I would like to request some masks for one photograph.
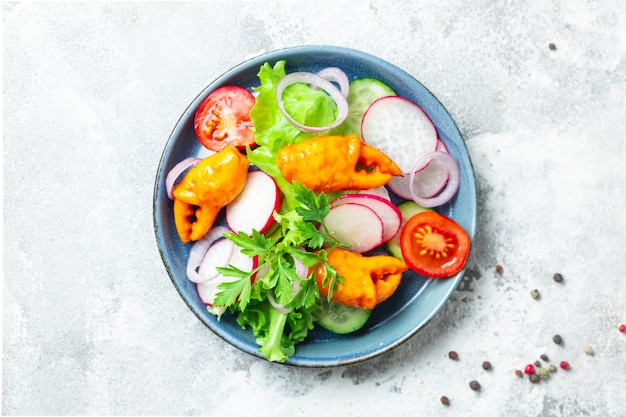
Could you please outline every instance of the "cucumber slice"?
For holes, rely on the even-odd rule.
[[[366,110],[374,101],[382,97],[389,96],[396,96],[397,95],[393,89],[378,79],[370,78],[362,78],[351,81],[349,89],[349,93],[347,99],[349,111],[346,123],[351,132],[361,137],[361,123]]]
[[[334,333],[341,334],[346,334],[354,332],[363,327],[371,315],[371,310],[348,306],[335,302],[326,300],[322,297],[317,300],[321,308],[314,313],[318,323],[324,328]]]
[[[400,237],[402,229],[408,220],[415,215],[421,212],[426,211],[433,211],[432,209],[423,207],[412,201],[406,201],[398,205],[399,210],[402,215],[402,220],[399,232],[391,240],[386,243],[386,249],[388,253],[397,258],[403,260],[400,243]]]

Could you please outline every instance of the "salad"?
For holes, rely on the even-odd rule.
[[[392,297],[407,268],[429,278],[450,278],[465,266],[471,245],[467,233],[451,219],[437,213],[436,208],[453,199],[459,185],[459,169],[426,113],[417,105],[401,97],[380,80],[368,78],[349,79],[339,68],[327,68],[317,73],[285,73],[286,61],[263,64],[258,71],[259,85],[250,91],[238,86],[221,87],[208,95],[197,109],[194,126],[199,142],[213,153],[206,158],[187,158],[174,167],[167,176],[167,192],[172,201],[176,228],[182,242],[191,245],[186,276],[197,285],[198,293],[212,315],[234,314],[241,327],[251,329],[262,353],[270,361],[282,362],[295,354],[296,347],[316,324],[341,335],[361,329],[376,306]],[[220,214],[224,215],[226,224],[215,224]]]

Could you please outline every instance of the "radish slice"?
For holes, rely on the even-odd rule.
[[[235,246],[233,242],[224,238],[214,243],[207,251],[198,269],[198,276],[203,280],[199,281],[194,281],[198,283],[207,281],[218,276],[219,274],[217,267],[226,267],[231,262],[233,255]]]
[[[449,152],[446,146],[442,140],[440,139],[438,139],[436,150],[439,151],[447,153],[449,153]]]
[[[366,252],[382,244],[383,240],[383,222],[373,209],[361,204],[350,203],[346,203],[331,208],[329,213],[325,219],[325,223],[328,230],[337,240],[350,244],[352,251],[360,253]]]
[[[399,197],[405,200],[412,200],[412,196],[410,190],[410,175],[411,174],[407,173],[400,176],[395,176],[391,178],[387,185],[391,191]]]
[[[181,161],[174,166],[168,173],[166,177],[166,188],[167,194],[170,200],[173,200],[174,198],[172,193],[174,185],[176,181],[184,171],[198,163],[202,159],[195,157],[190,157]]]
[[[410,190],[413,201],[422,206],[431,208],[440,206],[450,201],[457,191],[460,183],[460,174],[459,167],[456,161],[450,154],[444,152],[436,151],[424,155],[417,160],[410,175]],[[428,167],[434,163],[440,165],[438,168],[429,170],[423,167],[428,163]],[[438,189],[443,189],[435,195],[426,195],[431,193],[433,189]],[[444,178],[440,171],[445,169],[448,173],[444,183]],[[425,194],[421,194],[423,189]]]
[[[392,239],[399,231],[402,219],[402,215],[396,206],[390,201],[378,196],[364,193],[362,194],[347,194],[339,197],[331,202],[331,208],[348,203],[353,203],[367,206],[375,212],[381,220],[383,225],[383,239],[382,244]]]
[[[279,190],[273,178],[263,171],[258,170],[249,172],[244,187],[240,193],[226,208],[226,221],[230,229],[237,233],[241,233],[251,234],[253,229],[261,233],[265,232],[272,224],[274,220],[273,215],[274,211],[279,209],[281,200]]]
[[[331,82],[337,83],[341,92],[343,96],[347,98],[350,88],[349,84],[349,80],[345,72],[340,69],[336,67],[327,67],[318,72],[315,74]],[[313,85],[312,88],[316,88]]]
[[[389,192],[385,186],[364,190],[356,190],[347,192],[346,194],[365,194],[374,195],[378,196],[387,200],[391,200],[391,198]],[[394,178],[396,177],[391,177]]]
[[[221,226],[216,226],[209,231],[203,238],[195,242],[191,248],[187,263],[186,274],[188,278],[193,282],[201,282],[205,280],[198,274],[198,270],[204,258],[206,253],[213,243],[222,237],[224,233],[229,232],[228,228]]]
[[[436,129],[429,117],[418,105],[404,98],[397,96],[387,96],[376,100],[367,109],[362,121],[361,130],[363,141],[385,152],[401,169],[405,174],[410,172],[415,158],[425,153],[432,152],[436,149],[438,138]]]
[[[393,192],[400,197],[406,200],[413,200],[413,195],[410,188],[413,186],[413,191],[423,199],[432,198],[441,192],[448,182],[449,176],[449,162],[439,158],[430,160],[421,158],[424,165],[419,167],[414,171],[415,179],[411,180],[411,174],[394,177],[389,181],[388,185]],[[436,151],[447,154],[447,152]]]
[[[348,117],[348,106],[346,98],[342,94],[340,90],[331,82],[315,74],[307,72],[293,72],[283,77],[279,82],[276,89],[276,98],[279,108],[283,114],[294,126],[303,131],[311,133],[321,133],[332,129],[340,125]],[[317,127],[304,125],[298,122],[289,115],[284,106],[282,96],[286,88],[295,83],[305,83],[321,88],[330,95],[335,102],[337,106],[338,113],[335,122],[328,126]]]
[[[213,306],[217,295],[221,290],[217,288],[220,284],[237,280],[239,278],[227,276],[219,273],[216,277],[207,281],[197,284],[197,292],[203,303],[209,306]],[[252,258],[242,253],[239,247],[235,246],[231,261],[229,264],[245,272],[249,272],[255,269],[258,265],[258,258],[256,257]]]

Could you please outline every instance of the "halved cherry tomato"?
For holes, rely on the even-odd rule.
[[[436,212],[426,211],[417,214],[409,219],[401,231],[400,242],[402,255],[409,268],[421,275],[432,278],[443,278],[452,276],[462,270],[466,263],[469,255],[471,244],[470,238],[463,228],[453,220]]]
[[[196,135],[202,145],[211,150],[217,152],[230,145],[234,145],[238,148],[243,148],[247,145],[251,145],[255,143],[249,111],[255,103],[255,98],[248,90],[237,86],[223,86],[210,93],[202,102],[195,113],[194,126]]]

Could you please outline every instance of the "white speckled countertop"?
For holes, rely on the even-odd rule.
[[[317,2],[279,1],[158,3],[2,3],[4,221],[2,415],[223,415],[276,416],[321,415],[362,416],[626,416],[626,335],[617,330],[626,320],[626,168],[626,4],[623,0],[589,1],[396,0],[364,1],[325,0]],[[478,230],[465,279],[439,315],[421,332],[393,351],[361,364],[325,369],[302,369],[264,362],[229,346],[194,317],[176,292],[159,257],[153,229],[152,200],[155,174],[165,142],[183,110],[211,80],[243,60],[274,49],[305,44],[340,45],[372,53],[402,68],[426,85],[445,105],[461,129],[474,164],[479,200]],[[543,354],[554,364],[567,359],[572,367],[534,385],[513,373]],[[468,388],[474,378],[483,386],[477,393]],[[459,353],[457,362],[446,357],[450,349]],[[564,276],[563,284],[552,281],[556,271]],[[561,346],[551,340],[557,332],[564,338]],[[451,399],[448,408],[439,402],[443,394]],[[529,295],[535,287],[542,295],[537,301]],[[492,362],[492,370],[482,370],[483,360]]]

